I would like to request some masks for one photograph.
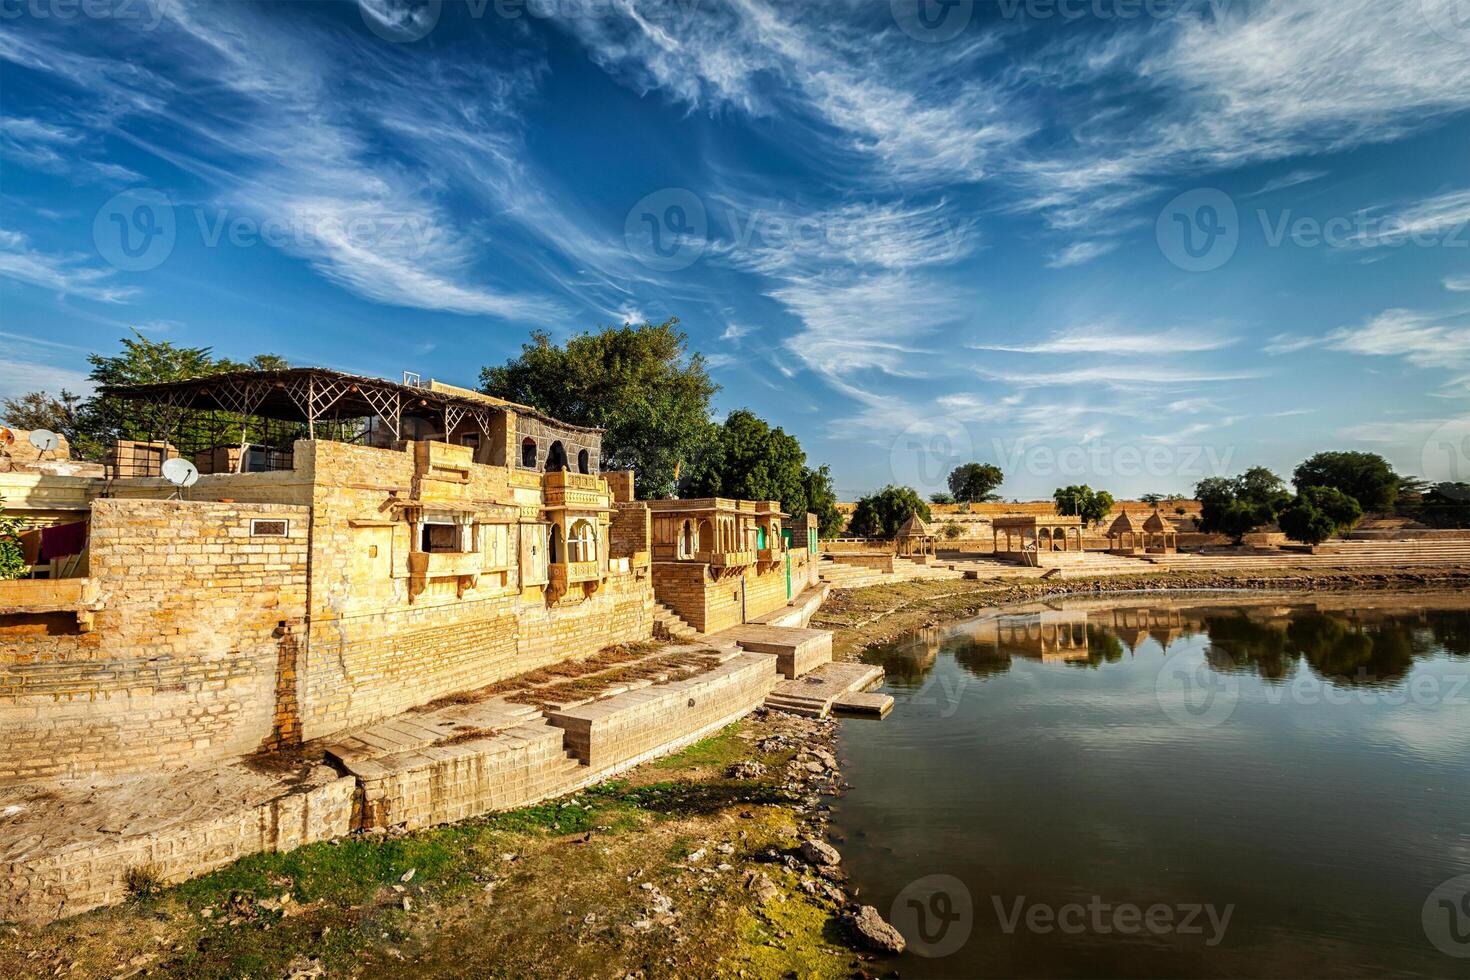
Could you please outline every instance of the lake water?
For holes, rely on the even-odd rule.
[[[874,905],[904,933],[912,949],[892,963],[903,977],[1159,977],[1470,976],[1470,602],[1461,596],[1152,596],[1034,604],[913,636],[868,658],[885,666],[896,708],[885,722],[846,722],[840,743],[850,790],[831,802],[847,868],[865,903]]]

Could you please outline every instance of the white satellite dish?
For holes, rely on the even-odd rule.
[[[197,482],[199,475],[197,468],[193,463],[183,458],[176,457],[166,460],[162,465],[161,470],[163,477],[173,484],[181,488],[192,486]]]
[[[43,454],[57,448],[59,444],[59,438],[56,433],[46,429],[37,429],[29,433],[29,442],[38,452]]]

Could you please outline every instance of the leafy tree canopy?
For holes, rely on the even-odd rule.
[[[1054,491],[1055,510],[1060,515],[1080,515],[1086,523],[1093,524],[1100,522],[1112,510],[1114,503],[1114,497],[1107,491],[1095,491],[1089,486],[1084,484],[1059,488]]]
[[[818,515],[819,537],[835,537],[843,526],[828,466],[812,469],[806,465],[806,456],[797,439],[743,408],[731,413],[722,425],[710,425],[701,449],[679,483],[681,497],[721,496],[758,500],[780,500],[783,509],[794,516],[810,512]]]
[[[154,434],[149,428],[152,409],[130,404],[126,413],[119,413],[112,399],[96,396],[84,400],[64,389],[57,398],[45,392],[32,392],[0,402],[0,412],[10,424],[23,428],[50,428],[66,436],[76,456],[99,461],[114,438],[146,438]],[[132,338],[122,338],[122,349],[115,355],[89,354],[90,379],[96,386],[141,384],[181,380],[238,370],[287,368],[285,359],[273,354],[261,354],[244,363],[214,356],[210,347],[185,347],[166,341],[154,341],[134,331]],[[216,412],[222,425],[236,417]],[[135,424],[124,424],[120,419],[133,419]]]
[[[860,499],[857,503],[848,528],[853,535],[864,537],[893,537],[901,525],[916,513],[927,522],[932,516],[928,506],[913,488],[888,485],[878,492]]]
[[[983,464],[973,462],[959,465],[950,473],[947,481],[951,493],[957,502],[980,502],[998,499],[998,495],[994,491],[1003,483],[1004,475],[1000,468],[992,464]]]
[[[710,434],[710,400],[720,387],[708,375],[701,354],[687,354],[687,338],[674,317],[661,324],[623,325],[574,335],[562,346],[554,345],[546,332],[534,332],[519,356],[502,365],[483,368],[480,387],[488,394],[529,405],[565,422],[605,428],[602,461],[606,468],[632,468],[637,473],[636,488],[642,498],[664,498],[675,490],[676,467],[696,460]]]
[[[929,499],[932,504],[951,505],[957,502],[953,494],[946,492],[937,492],[931,494]]]
[[[1387,510],[1393,506],[1399,491],[1399,478],[1387,461],[1376,453],[1348,452],[1320,452],[1300,464],[1293,473],[1293,483],[1299,492],[1310,487],[1328,487],[1336,489],[1354,498],[1365,512],[1378,512]]]
[[[1335,488],[1327,487],[1306,487],[1280,514],[1278,519],[1282,530],[1293,540],[1315,545],[1355,525],[1362,515],[1362,511],[1356,499]]]
[[[1256,528],[1274,521],[1281,510],[1291,502],[1292,497],[1279,477],[1265,467],[1253,467],[1235,478],[1213,477],[1200,481],[1195,488],[1195,495],[1203,507],[1198,528],[1207,533],[1224,533],[1239,543],[1243,536]]]

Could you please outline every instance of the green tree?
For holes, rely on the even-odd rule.
[[[1074,515],[1081,516],[1086,524],[1094,524],[1102,520],[1112,509],[1115,501],[1108,491],[1094,491],[1089,485],[1074,485],[1054,490],[1055,511],[1060,515]]]
[[[1362,510],[1356,499],[1335,488],[1327,487],[1306,487],[1280,514],[1278,520],[1283,531],[1294,540],[1315,545],[1354,526],[1362,516]]]
[[[957,502],[980,502],[998,499],[994,491],[1003,483],[1004,475],[1000,468],[992,464],[982,464],[971,462],[956,467],[949,475],[947,483],[950,491]]]
[[[916,513],[926,521],[930,520],[930,509],[913,488],[888,485],[876,493],[858,500],[848,529],[854,536],[892,538],[900,526]]]
[[[963,531],[961,527],[957,522],[949,521],[943,527],[943,535],[946,540],[953,540],[957,539],[962,535]]]
[[[686,497],[721,496],[754,500],[781,500],[784,509],[793,513],[806,512],[807,504],[804,476],[806,458],[798,440],[747,410],[741,409],[730,413],[723,424],[710,427],[706,446],[680,482],[680,495]]]
[[[1200,481],[1195,488],[1195,497],[1201,502],[1202,512],[1198,525],[1201,532],[1226,534],[1238,543],[1247,532],[1276,520],[1276,514],[1293,499],[1282,480],[1270,470],[1263,467],[1253,467],[1235,478],[1213,477]]]
[[[20,520],[5,517],[4,499],[0,496],[0,580],[8,580],[20,577],[26,567],[19,535],[24,526]]]
[[[845,521],[837,506],[837,496],[833,486],[829,466],[824,464],[815,469],[807,468],[804,472],[803,478],[806,492],[806,511],[815,514],[818,519],[818,534],[820,538],[829,540],[836,537],[842,532]]]
[[[930,503],[940,505],[951,505],[957,502],[953,494],[946,492],[931,493],[929,498]]]
[[[71,441],[75,435],[77,415],[82,401],[81,397],[62,388],[60,395],[54,397],[44,391],[36,391],[0,401],[0,418],[10,427],[25,430],[46,429],[60,433]]]
[[[519,356],[502,365],[483,368],[480,387],[491,395],[532,406],[552,416],[571,423],[605,428],[602,463],[608,468],[633,468],[639,495],[646,498],[666,497],[674,491],[676,467],[699,459],[702,442],[710,436],[710,400],[720,387],[708,376],[702,355],[687,353],[687,338],[673,318],[661,324],[625,325],[576,334],[562,346],[554,345],[546,332],[536,331]]]
[[[1364,512],[1381,512],[1390,509],[1397,498],[1399,490],[1399,477],[1383,457],[1372,453],[1346,451],[1317,453],[1298,466],[1293,474],[1293,482],[1299,493],[1307,487],[1328,487],[1336,489],[1356,499]]]

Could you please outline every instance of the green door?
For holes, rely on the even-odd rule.
[[[758,549],[767,549],[767,529],[763,526],[757,526],[757,545]]]
[[[792,597],[791,560],[791,554],[788,549],[785,554],[786,588],[788,600]]]

